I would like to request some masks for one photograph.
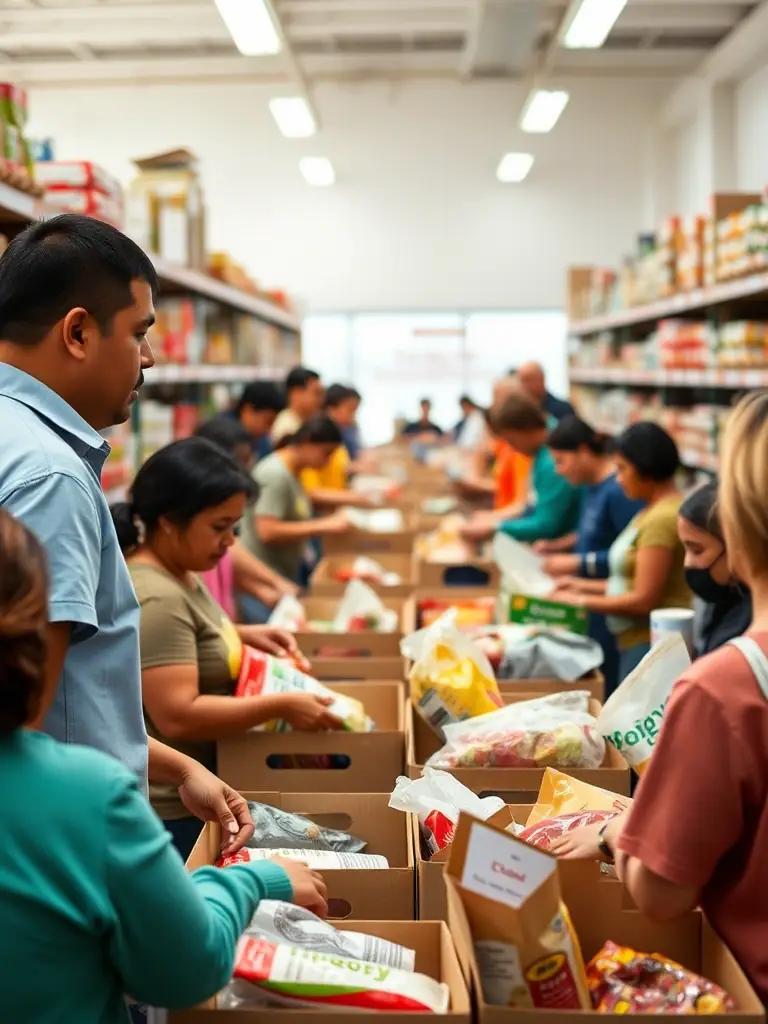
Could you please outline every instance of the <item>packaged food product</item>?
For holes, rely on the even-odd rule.
[[[415,952],[403,946],[365,933],[339,930],[302,907],[279,901],[263,900],[259,904],[244,934],[248,936],[315,950],[321,953],[332,954],[354,958],[412,972],[415,966]]]
[[[347,517],[355,528],[363,532],[376,533],[397,533],[405,530],[405,524],[402,513],[399,509],[383,509],[367,510],[349,507],[344,510]]]
[[[387,608],[378,594],[360,579],[354,579],[349,583],[339,604],[332,628],[333,632],[349,632],[363,630],[375,630],[381,632],[395,632],[398,627],[398,614],[395,610]]]
[[[450,599],[426,598],[419,602],[418,611],[419,623],[421,627],[427,627],[431,625],[449,610],[455,610],[455,624],[458,629],[470,629],[474,627],[491,625],[494,621],[497,599],[493,596],[480,596],[475,598]]]
[[[471,550],[467,544],[461,537],[461,529],[466,521],[464,515],[447,515],[436,529],[417,538],[414,548],[416,555],[421,559],[428,562],[444,564],[459,563],[471,557]]]
[[[343,831],[326,828],[301,815],[263,804],[249,801],[248,805],[252,821],[255,829],[253,837],[246,843],[248,847],[270,850],[288,847],[295,850],[326,850],[336,852],[354,853],[362,851],[367,843]]]
[[[257,849],[246,847],[234,854],[220,857],[216,862],[216,867],[228,867],[233,865],[277,858],[300,861],[315,870],[368,869],[382,870],[390,867],[385,856],[359,853],[338,852],[326,850],[314,850],[303,848],[281,848]]]
[[[548,850],[554,840],[569,832],[592,825],[604,823],[616,815],[614,811],[587,810],[544,819],[525,828],[517,834],[520,839],[540,849]]]
[[[273,609],[268,621],[269,625],[289,630],[291,632],[297,632],[306,629],[307,622],[305,613],[300,601],[292,595],[284,595]]]
[[[530,827],[547,820],[588,811],[601,811],[617,813],[628,809],[632,802],[631,798],[613,793],[572,777],[554,768],[547,768],[543,777],[537,800],[527,820],[526,827]]]
[[[242,988],[237,989],[241,999],[239,1006],[265,1005],[320,1007],[334,1008],[338,1011],[354,1009],[392,1013],[409,1012],[446,1013],[449,1003],[448,986],[424,975],[412,973],[383,965],[245,936],[238,943],[233,977],[249,984],[255,989],[252,1003]]]
[[[429,855],[433,855],[449,846],[453,839],[460,812],[469,813],[481,820],[486,820],[505,808],[504,800],[493,796],[481,798],[448,773],[425,767],[421,778],[413,780],[401,776],[396,781],[395,788],[390,798],[389,806],[407,813],[416,813],[419,822],[422,839]]]
[[[359,556],[347,567],[343,567],[336,571],[335,579],[340,582],[348,582],[354,580],[359,580],[369,584],[375,584],[389,586],[394,586],[402,583],[402,578],[396,573],[387,571],[381,564],[366,556]]]
[[[630,673],[605,703],[599,717],[599,728],[606,741],[612,744],[638,775],[642,775],[647,766],[660,731],[665,707],[677,678],[690,666],[690,656],[684,640],[677,634],[671,634],[651,649],[634,671]]]
[[[609,941],[587,965],[587,978],[594,1008],[600,1012],[623,1014],[720,1014],[736,1010],[735,1002],[722,988],[658,953],[642,953]]]
[[[466,914],[480,977],[484,1001],[498,1006],[555,1010],[592,1009],[579,943],[560,893],[556,860],[548,854],[524,843],[510,833],[462,814],[452,846],[446,871],[454,882]]]
[[[241,666],[235,693],[236,697],[250,697],[284,693],[306,692],[331,699],[328,709],[340,722],[340,729],[352,732],[371,732],[375,727],[373,721],[368,717],[361,702],[331,690],[285,661],[276,658],[243,644]],[[291,727],[283,720],[276,720],[257,727],[257,731],[287,731]]]
[[[589,695],[585,690],[554,694],[510,705],[468,721],[444,726],[445,745],[428,759],[428,767],[447,769],[485,767],[522,768],[545,767],[576,768],[585,769],[599,767],[605,755],[605,743],[598,729],[597,720],[586,710]]]
[[[442,620],[429,630],[419,658],[412,667],[409,678],[411,699],[417,711],[441,737],[446,725],[484,714],[500,707],[502,700],[490,663],[476,645],[446,620]]]

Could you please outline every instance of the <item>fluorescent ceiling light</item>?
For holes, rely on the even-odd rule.
[[[265,0],[214,0],[219,12],[239,52],[246,56],[259,56],[279,53],[281,49],[281,40]]]
[[[564,47],[572,49],[583,49],[599,48],[604,44],[609,34],[627,3],[627,0],[582,0],[576,7],[575,12],[568,22],[562,37]]]
[[[281,133],[288,138],[305,138],[313,136],[317,130],[316,122],[309,104],[303,97],[288,97],[286,98],[276,98],[269,101],[269,107],[273,117]]]
[[[511,152],[504,155],[498,166],[496,174],[499,181],[503,183],[520,183],[526,178],[534,163],[533,155],[526,153]]]
[[[299,166],[301,173],[309,185],[317,187],[325,187],[334,184],[335,180],[335,172],[332,164],[330,160],[324,157],[304,157],[299,162]]]
[[[546,133],[552,130],[565,108],[569,100],[569,94],[564,91],[553,91],[537,89],[532,91],[527,100],[522,115],[520,125],[523,131],[530,133]]]

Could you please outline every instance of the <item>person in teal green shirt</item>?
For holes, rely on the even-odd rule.
[[[128,1024],[127,993],[142,1003],[164,1008],[188,1008],[214,995],[230,979],[236,944],[260,899],[291,900],[322,914],[327,912],[323,880],[304,866],[289,861],[250,863],[219,869],[210,866],[188,874],[167,833],[138,788],[136,777],[111,757],[89,748],[64,744],[24,726],[35,718],[43,690],[47,596],[45,558],[41,545],[23,525],[0,508],[0,860],[0,933],[4,938],[0,963],[1,1020],[32,1024]]]

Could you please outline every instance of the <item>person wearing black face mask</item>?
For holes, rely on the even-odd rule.
[[[717,513],[717,484],[713,481],[692,492],[681,504],[678,517],[678,532],[685,551],[685,576],[690,590],[706,604],[700,623],[701,634],[696,653],[702,655],[716,649],[748,629],[752,618],[752,604],[750,592],[734,578],[729,568],[726,548]]]

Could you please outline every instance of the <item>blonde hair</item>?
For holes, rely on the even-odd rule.
[[[720,519],[729,553],[737,568],[744,568],[753,578],[768,574],[768,390],[760,390],[747,395],[737,405],[728,419],[721,447],[721,476],[718,499]]]

